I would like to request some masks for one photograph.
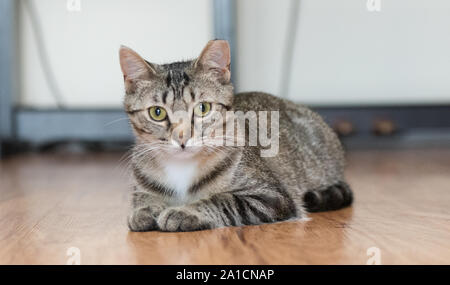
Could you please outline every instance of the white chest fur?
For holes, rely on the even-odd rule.
[[[193,161],[186,160],[182,161],[170,161],[166,162],[164,166],[165,178],[166,185],[175,190],[177,198],[181,200],[185,200],[189,188],[192,184],[197,174],[198,166],[198,161]]]

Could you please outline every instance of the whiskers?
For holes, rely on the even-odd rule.
[[[116,168],[120,171],[120,175],[126,175],[128,176],[133,173],[133,167],[150,167],[152,160],[156,165],[168,157],[164,155],[175,156],[180,155],[181,158],[184,152],[180,150],[180,148],[167,142],[156,141],[154,142],[138,143],[126,152],[119,161]],[[189,148],[185,150],[186,154],[192,153],[195,157],[196,153],[203,154],[207,154],[225,156],[228,154],[228,149],[236,146],[236,137],[224,135],[223,136],[209,137],[205,136],[201,137],[195,137],[190,139]],[[195,148],[201,148],[201,150],[195,150]]]
[[[104,127],[106,127],[114,124],[125,120],[129,120],[129,118],[127,117],[122,117],[124,118],[119,118],[111,121],[105,124]]]
[[[205,136],[191,139],[192,141],[190,145],[190,146],[197,147],[203,147],[206,152],[211,153],[221,154],[225,154],[227,153],[226,149],[232,147],[236,146],[236,137],[232,136],[228,136],[223,136],[209,137]]]
[[[168,145],[165,143],[157,141],[158,142],[144,143],[140,143],[135,145],[123,155],[121,159],[119,160],[117,168],[120,170],[121,175],[131,175],[133,166],[143,166],[144,163],[148,163],[150,160],[158,158],[161,154],[161,150],[164,148],[167,148]]]
[[[225,136],[208,137],[206,136],[191,139],[192,141],[192,146],[223,146],[227,147],[234,146],[236,145],[239,138],[239,137],[225,135]]]

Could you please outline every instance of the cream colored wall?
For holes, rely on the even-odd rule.
[[[450,0],[381,0],[381,12],[368,12],[365,0],[301,0],[290,82],[284,97],[310,104],[334,105],[345,104],[402,104],[450,102]],[[134,48],[150,61],[160,62],[195,57],[209,39],[213,38],[212,0],[81,0],[82,6],[81,12],[67,12],[65,0],[20,0],[34,2],[43,27],[43,39],[50,56],[50,64],[55,73],[68,107],[117,107],[121,105],[123,88],[117,54],[120,43]],[[237,91],[260,90],[280,95],[282,60],[287,36],[287,24],[291,0],[237,0],[237,55],[236,73]],[[20,5],[20,82],[21,89],[19,103],[24,106],[51,108],[55,103],[42,72],[28,14]]]
[[[212,38],[212,3],[208,0],[81,0],[81,12],[70,12],[66,9],[66,0],[20,0],[33,2],[41,22],[43,33],[43,41],[48,51],[50,64],[56,75],[57,82],[61,89],[64,100],[69,107],[114,107],[121,106],[123,91],[123,83],[118,60],[118,50],[121,44],[134,48],[148,60],[160,63],[178,59],[196,57],[208,40]],[[45,79],[38,55],[29,15],[22,1],[19,9],[20,23],[20,83],[21,88],[19,102],[22,106],[46,108],[53,107],[55,103]]]
[[[280,0],[276,1],[268,0],[247,0],[243,1],[237,1],[237,32],[236,89],[239,91],[263,91],[279,95],[282,61],[282,56],[285,46],[285,39],[287,35],[287,29],[288,21],[287,17],[290,0]]]
[[[343,104],[381,104],[450,103],[450,0],[381,0],[381,12],[368,12],[365,0],[300,0],[299,18],[291,74],[291,82],[288,93],[283,95],[288,98],[310,104],[338,105]],[[282,55],[285,48],[287,18],[290,0],[247,0],[238,2],[238,68],[238,91],[261,90],[280,94],[281,63]]]

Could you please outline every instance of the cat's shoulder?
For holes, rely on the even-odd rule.
[[[256,111],[265,108],[266,110],[275,109],[280,109],[282,101],[277,97],[273,95],[267,93],[259,92],[242,92],[244,93],[239,93],[234,96],[233,102],[233,106],[235,110],[240,110],[245,111],[252,110]]]

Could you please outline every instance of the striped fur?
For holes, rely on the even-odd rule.
[[[341,181],[334,185],[329,186],[324,189],[315,190],[311,190],[305,193],[304,200],[304,205],[308,212],[315,212],[335,210],[351,205],[353,199],[353,195],[351,190],[348,184]]]
[[[233,88],[229,80],[229,59],[226,55],[228,46],[221,41],[209,43],[197,60],[161,65],[152,64],[143,60],[130,50],[121,51],[121,60],[127,91],[124,104],[129,114],[132,127],[136,136],[136,146],[132,156],[132,165],[135,185],[132,197],[132,209],[128,220],[129,228],[133,231],[159,230],[164,231],[191,231],[230,226],[256,225],[306,217],[307,212],[334,210],[351,205],[353,199],[352,193],[343,176],[344,158],[342,147],[337,137],[318,115],[305,107],[267,94],[255,92],[233,95]],[[200,102],[211,102],[215,112],[224,113],[229,110],[242,111],[280,111],[280,142],[278,156],[265,158],[260,156],[260,146],[226,147],[203,147],[189,158],[190,165],[198,165],[197,169],[191,173],[184,189],[172,189],[174,178],[167,170],[179,154],[171,144],[177,123],[170,118],[161,122],[152,122],[145,113],[149,106],[157,105],[171,111],[180,110],[190,110]],[[191,130],[198,125],[193,116],[189,118]],[[143,64],[135,68],[129,64]],[[210,66],[211,60],[216,61]],[[185,179],[181,176],[175,179]]]

